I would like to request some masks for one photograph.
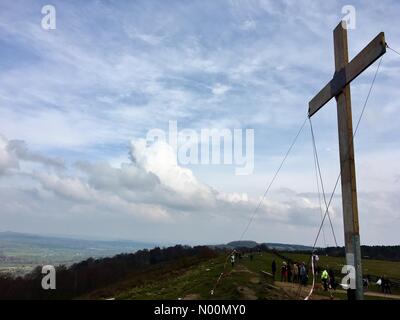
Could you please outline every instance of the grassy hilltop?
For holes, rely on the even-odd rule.
[[[262,252],[253,254],[252,262],[246,254],[242,259],[237,261],[233,269],[229,263],[225,264],[227,255],[221,253],[217,257],[177,270],[162,272],[151,276],[145,281],[141,279],[128,279],[85,296],[85,298],[122,299],[192,299],[287,299],[303,299],[308,293],[310,287],[302,287],[296,284],[290,287],[279,282],[275,282],[261,271],[270,272],[271,264],[275,258],[278,268],[284,260],[271,252]],[[364,269],[372,274],[385,274],[389,277],[400,278],[400,262],[393,262],[373,260],[364,260]],[[320,267],[328,265],[336,270],[340,270],[344,262],[343,258],[321,256]],[[330,299],[329,295],[321,290],[318,278],[315,292],[313,296],[314,299]],[[296,261],[308,261],[310,255],[293,253],[285,253],[286,256]],[[342,289],[333,294],[335,299],[345,299],[346,295]],[[375,293],[379,289],[372,285],[369,290]],[[216,285],[218,277],[223,271],[224,275]],[[383,297],[366,296],[367,300],[373,298],[379,299]],[[214,288],[214,295],[210,293]],[[276,280],[280,280],[278,274]]]

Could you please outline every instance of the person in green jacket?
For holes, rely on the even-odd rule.
[[[325,291],[329,290],[328,289],[328,283],[329,275],[327,270],[325,268],[321,275],[321,279],[323,284],[324,290]]]

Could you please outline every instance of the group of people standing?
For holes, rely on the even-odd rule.
[[[306,286],[308,282],[308,275],[309,271],[305,263],[306,262],[296,263],[288,263],[285,261],[283,261],[280,270],[280,282],[288,282],[299,283]],[[325,291],[332,289],[336,290],[337,284],[335,280],[335,275],[333,269],[324,269],[321,273],[317,263],[319,258],[313,257],[313,269],[315,277],[320,275],[321,281]],[[277,265],[274,259],[271,266],[272,274],[275,281],[277,269]]]
[[[235,250],[231,253],[230,258],[230,260],[232,268],[233,268],[237,259],[241,260],[242,258],[242,254],[239,252]],[[253,254],[250,254],[250,258],[252,262],[253,259]]]
[[[300,283],[306,285],[308,281],[308,271],[306,266],[304,262],[300,263],[288,263],[283,260],[280,271],[280,278],[281,282],[287,282]],[[276,261],[274,259],[271,266],[272,274],[275,281],[277,269]]]

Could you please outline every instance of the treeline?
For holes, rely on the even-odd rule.
[[[56,290],[43,290],[41,284],[43,276],[41,266],[39,266],[30,273],[22,277],[16,277],[9,275],[4,275],[0,276],[0,299],[72,299],[83,295],[90,292],[104,287],[138,274],[145,274],[144,271],[149,270],[153,267],[159,265],[164,265],[172,270],[181,267],[186,267],[198,262],[206,260],[216,256],[216,253],[211,249],[205,246],[190,247],[177,245],[177,246],[166,248],[157,248],[150,250],[141,250],[131,254],[121,254],[110,258],[94,259],[91,258],[79,263],[74,264],[69,267],[63,266],[56,267]]]
[[[363,259],[369,259],[391,261],[400,261],[400,246],[361,246],[361,254]],[[345,257],[345,247],[328,247],[326,248],[317,248],[315,251],[316,254],[322,255],[326,255],[334,257]],[[299,250],[301,251],[294,251],[297,253],[309,254],[312,252],[310,251]]]
[[[400,246],[361,246],[361,252],[363,259],[369,259],[391,261],[400,261]],[[316,254],[321,255],[326,255],[334,257],[345,257],[345,247],[328,247],[326,248],[317,248],[315,251]],[[243,251],[267,251],[276,253],[283,252],[281,253],[287,252],[305,254],[310,254],[312,250],[308,251],[300,250],[293,251],[279,250],[270,249],[267,245],[263,244],[250,249],[246,248],[239,249]]]
[[[366,259],[384,260],[391,261],[400,261],[400,246],[361,246],[361,253],[363,258]],[[345,256],[345,251],[344,247],[327,247],[329,248],[319,249],[317,254],[326,254],[330,256],[339,257]]]
[[[363,259],[369,259],[391,261],[400,261],[400,246],[361,246],[361,252]],[[261,251],[278,253],[281,252],[283,253],[286,252],[304,254],[311,254],[311,250],[301,250],[291,251],[275,249],[270,248],[267,244],[261,244],[251,248],[245,247],[235,247],[242,252]],[[326,255],[334,257],[345,257],[345,247],[328,247],[326,248],[317,248],[315,251],[316,254],[321,255]]]

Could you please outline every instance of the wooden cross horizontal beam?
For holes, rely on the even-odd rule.
[[[336,72],[332,80],[309,102],[309,109],[308,113],[310,118],[312,116],[328,102],[334,97],[340,94],[346,86],[361,74],[366,69],[384,54],[386,53],[386,47],[385,36],[383,32],[381,32],[350,62],[344,67],[340,71]]]

